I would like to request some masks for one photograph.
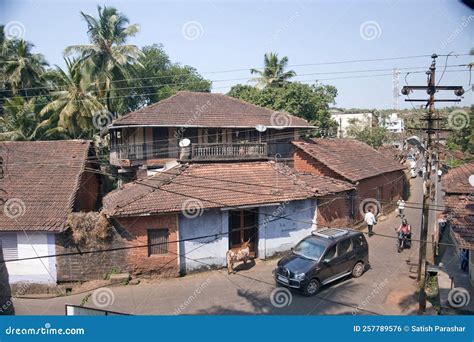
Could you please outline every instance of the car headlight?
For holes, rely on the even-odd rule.
[[[305,273],[297,273],[294,275],[294,279],[300,281],[304,280],[305,278]]]

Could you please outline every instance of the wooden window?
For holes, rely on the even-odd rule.
[[[159,254],[168,254],[169,233],[169,229],[148,229],[148,252],[149,256]]]
[[[9,260],[18,259],[18,249],[17,234],[15,233],[1,233],[0,236],[0,246],[3,250],[3,254],[4,260]]]

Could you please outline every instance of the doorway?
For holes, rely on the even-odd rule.
[[[250,253],[252,257],[256,257],[258,249],[257,243],[258,239],[258,211],[242,210],[233,210],[229,212],[229,248],[237,248],[241,246],[246,241],[250,240]]]

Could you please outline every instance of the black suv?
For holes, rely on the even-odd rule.
[[[364,236],[361,232],[349,229],[324,228],[315,231],[309,236],[300,241],[292,250],[290,254],[279,260],[274,274],[276,283],[300,290],[306,295],[310,296],[316,294],[321,286],[351,274],[356,278],[361,276],[369,265],[368,254],[368,244]]]

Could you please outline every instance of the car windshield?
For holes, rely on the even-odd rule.
[[[305,258],[315,260],[319,260],[325,249],[325,246],[317,243],[317,241],[310,239],[306,239],[297,244],[293,251],[294,254],[301,256]]]

